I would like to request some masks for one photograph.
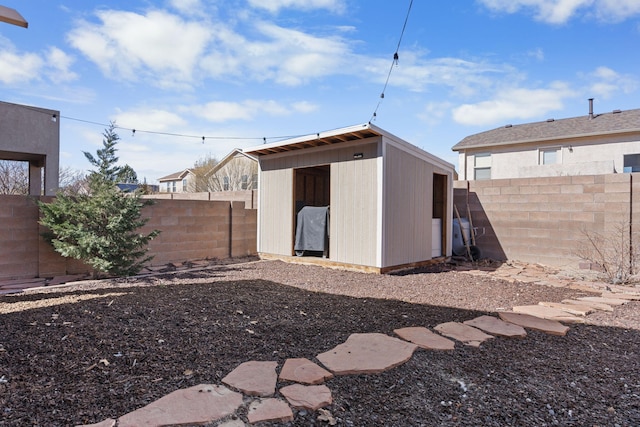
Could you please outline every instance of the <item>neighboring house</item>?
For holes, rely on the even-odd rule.
[[[321,219],[327,232],[328,246],[315,259],[302,254],[301,261],[378,272],[384,272],[399,268],[419,265],[438,257],[451,255],[452,186],[454,166],[369,123],[245,149],[244,152],[257,157],[259,162],[258,217],[258,251],[262,257],[296,261],[300,254],[296,244],[298,214],[303,207],[310,206],[312,213],[328,207],[330,220]]]
[[[154,193],[158,193],[160,186],[158,185],[150,185],[145,183],[141,184],[127,183],[117,183],[116,185],[119,190],[125,193],[131,193],[136,191],[140,189],[145,192],[153,194]]]
[[[29,195],[40,195],[43,189],[45,195],[54,195],[58,189],[59,183],[60,111],[58,111],[0,101],[0,160],[24,161],[29,163]],[[44,175],[44,184],[41,180]]]
[[[578,117],[517,125],[510,125],[466,137],[451,149],[459,153],[459,180],[499,179],[604,174],[628,172],[640,172],[640,109],[622,111],[618,110],[602,114],[593,114],[593,100],[589,100],[589,115]]]
[[[189,169],[185,169],[185,170],[165,176],[159,179],[159,191],[162,193],[177,193],[194,192],[196,187],[196,177],[193,171]]]
[[[256,190],[258,187],[258,159],[246,153],[239,149],[234,149],[211,169],[204,177],[205,184],[209,191],[217,192],[222,191]]]

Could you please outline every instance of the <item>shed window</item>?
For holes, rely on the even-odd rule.
[[[474,180],[486,180],[491,179],[491,153],[483,153],[481,154],[476,154],[474,157]]]
[[[543,165],[547,165],[554,164],[558,163],[559,157],[559,148],[547,148],[540,150],[539,160],[539,164]]]
[[[640,154],[628,154],[624,156],[624,173],[640,172]]]

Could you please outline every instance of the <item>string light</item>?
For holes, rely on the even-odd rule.
[[[302,134],[294,135],[289,135],[262,137],[240,136],[204,136],[175,133],[136,129],[137,128],[129,128],[116,125],[115,124],[114,129],[129,131],[131,131],[132,135],[142,133],[175,137],[184,138],[196,138],[201,139],[203,145],[206,139],[217,140],[261,140],[266,144],[268,140],[278,141],[303,136]],[[109,127],[111,125],[98,122],[82,119],[61,115],[59,116],[55,113],[50,116],[52,122],[56,122],[58,117],[70,120],[98,126],[105,128]],[[30,110],[38,113],[50,115],[51,113],[43,111],[43,109],[19,104],[11,104],[18,107]]]
[[[369,122],[374,121],[377,116],[377,112],[381,104],[383,99],[385,98],[385,94],[393,68],[399,64],[399,55],[398,53],[404,34],[411,11],[413,2],[413,0],[410,0],[408,9],[402,29],[400,35],[396,50],[393,56],[393,60],[390,67],[385,83],[378,102]]]

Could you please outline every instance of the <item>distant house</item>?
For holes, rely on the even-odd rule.
[[[196,175],[191,169],[185,169],[185,170],[165,176],[159,179],[159,191],[162,193],[175,193],[194,192],[196,185]]]
[[[593,100],[590,100],[588,115],[578,117],[517,125],[508,125],[495,129],[466,137],[451,149],[459,153],[459,180],[500,179],[539,177],[606,174],[628,172],[640,172],[640,109],[622,111],[618,110],[602,114],[593,114]]]
[[[258,188],[258,159],[246,153],[239,149],[234,149],[210,170],[204,177],[208,190],[216,192],[221,191],[229,191],[254,190]]]

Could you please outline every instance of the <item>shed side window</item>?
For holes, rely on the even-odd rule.
[[[481,154],[476,154],[474,157],[474,180],[486,180],[491,179],[491,153],[483,153]]]

